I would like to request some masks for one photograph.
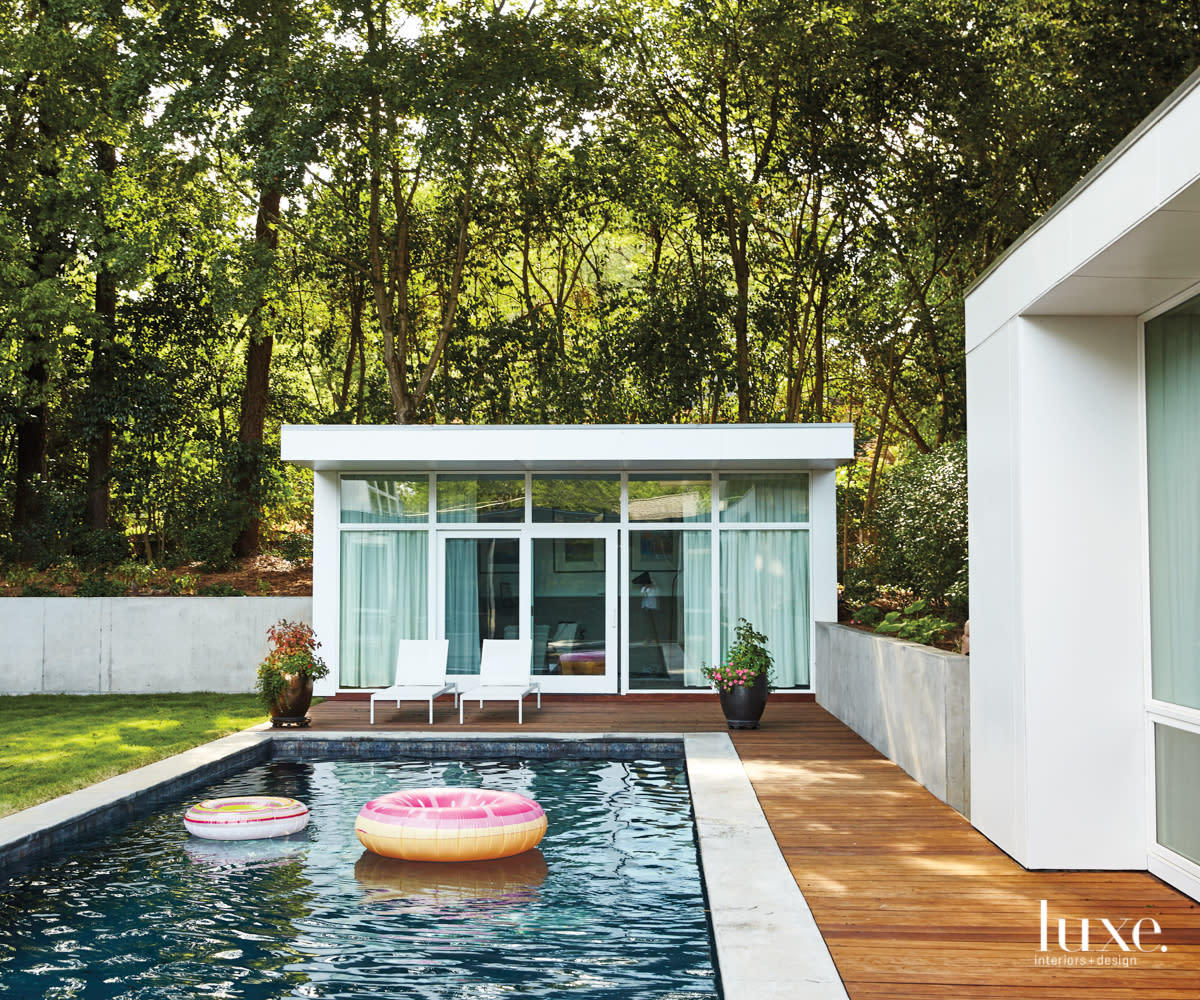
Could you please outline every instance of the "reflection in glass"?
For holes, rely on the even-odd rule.
[[[516,538],[454,538],[446,540],[445,636],[449,641],[448,674],[478,674],[483,638],[504,639],[518,638],[519,564],[519,544]]]
[[[728,523],[765,522],[805,522],[809,521],[808,502],[808,475],[801,473],[782,473],[784,474],[721,475],[719,479],[720,521]]]
[[[533,572],[533,673],[569,676],[604,676],[606,672],[606,551],[604,538],[534,538],[532,542]]]
[[[368,475],[345,475],[341,477],[341,523],[411,523],[428,521],[429,493],[429,480],[427,475],[409,477]]]
[[[347,531],[341,533],[340,685],[347,687],[379,687],[393,684],[398,639],[426,639],[427,627],[428,534],[424,531],[392,531]]]
[[[525,480],[523,476],[514,477],[510,475],[476,476],[439,475],[436,480],[438,516],[440,522],[463,523],[486,522],[519,522],[524,520],[525,496]]]
[[[628,482],[629,500],[629,520],[639,522],[702,522],[711,520],[711,479],[707,476],[643,476],[631,475]]]
[[[552,522],[614,522],[619,520],[620,506],[620,482],[616,475],[579,475],[533,476],[532,484],[533,521],[537,523]]]
[[[699,669],[712,659],[712,576],[711,531],[636,531],[630,533],[631,580],[628,588],[629,654],[630,687],[638,690],[706,686]]]

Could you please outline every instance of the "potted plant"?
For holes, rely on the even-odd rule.
[[[735,631],[736,638],[722,664],[702,667],[702,674],[719,693],[722,709],[730,729],[753,729],[758,727],[771,686],[773,660],[766,647],[767,638],[743,618],[739,618]]]
[[[326,677],[330,669],[316,653],[320,645],[311,626],[301,622],[292,622],[285,619],[277,622],[269,628],[267,634],[271,649],[257,670],[256,691],[270,714],[273,727],[308,725],[307,711],[311,703],[314,680]]]

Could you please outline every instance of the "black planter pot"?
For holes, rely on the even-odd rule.
[[[752,685],[736,687],[730,691],[720,691],[720,703],[730,729],[756,729],[763,713],[769,692],[766,675],[759,675]]]

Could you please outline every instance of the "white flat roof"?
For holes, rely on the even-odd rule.
[[[281,458],[318,471],[504,471],[671,470],[832,468],[854,459],[854,427],[849,424],[527,425],[285,425],[281,432]]]
[[[969,289],[966,298],[966,346],[969,351],[1016,315],[1143,315],[1200,282],[1200,74],[1198,70],[1024,235]]]

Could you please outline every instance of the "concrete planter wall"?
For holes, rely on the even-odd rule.
[[[4,598],[0,603],[0,694],[63,693],[161,693],[203,691],[238,693],[253,692],[257,666],[267,652],[266,628],[281,618],[311,622],[312,600],[308,597],[123,597],[115,598]]]
[[[969,817],[970,779],[969,657],[825,622],[816,625],[816,653],[821,679],[816,695],[819,703],[946,803]]]

